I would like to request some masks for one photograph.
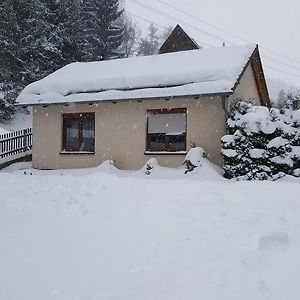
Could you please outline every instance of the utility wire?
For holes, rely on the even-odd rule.
[[[195,30],[211,37],[215,39],[227,42],[229,44],[235,44],[231,42],[232,41],[222,39],[221,37],[214,35],[198,27],[184,21],[180,20],[180,19],[161,11],[154,8],[137,0],[128,0],[135,4],[149,10],[166,18],[168,18],[176,21],[182,23],[182,24]],[[213,47],[212,45],[208,44],[209,46]]]
[[[150,21],[150,20],[135,14],[131,12],[126,9],[126,13],[132,16],[142,20],[151,24],[151,23],[157,26],[158,27],[168,30],[169,28],[166,26],[156,23],[152,21]]]
[[[268,59],[278,64],[284,65],[285,66],[291,69],[293,69],[300,72],[300,68],[298,68],[294,66],[278,60],[265,54],[263,54],[264,58],[267,59]]]
[[[285,71],[281,69],[277,68],[267,65],[264,64],[264,67],[267,68],[283,73],[284,73],[296,78],[300,78],[300,76],[289,72],[287,71]]]
[[[219,31],[227,34],[241,41],[248,43],[254,43],[250,41],[232,33],[214,25],[208,22],[204,21],[204,20],[176,7],[162,0],[156,0],[156,1],[185,15],[198,21]],[[267,48],[262,47],[260,48],[268,52],[281,57],[290,61],[300,64],[300,61],[294,59],[277,52],[269,49]]]
[[[126,12],[130,15],[142,20],[149,23],[149,24],[153,24],[157,26],[166,30],[170,29],[169,28],[165,26],[154,22],[144,17],[142,17],[131,12],[126,9]],[[200,44],[203,44],[210,47],[214,47],[214,46],[208,43],[206,43],[202,41],[197,40],[195,39],[196,42]]]
[[[149,23],[149,24],[153,24],[159,27],[167,30],[168,28],[168,27],[154,22],[148,19],[135,14],[127,10],[126,11],[127,13],[132,16],[142,20]],[[267,65],[264,64],[264,67],[270,69],[286,74],[287,74],[294,77],[299,78],[300,78],[300,76],[283,70]],[[197,40],[195,40],[199,43],[204,43]],[[212,45],[211,47],[213,47]]]
[[[144,8],[163,16],[166,18],[172,19],[182,23],[183,24],[194,29],[196,31],[201,32],[207,35],[219,40],[224,41],[222,38],[212,34],[195,26],[185,22],[183,22],[179,19],[173,16],[166,13],[160,11],[156,9],[137,0],[128,0]],[[199,21],[225,33],[229,34],[243,41],[249,43],[253,43],[245,39],[239,37],[215,26],[196,17],[182,10],[176,8],[169,4],[168,4],[161,0],[155,0],[164,4],[169,7],[174,8],[174,9],[194,18]],[[300,72],[300,69],[296,67],[286,63],[278,60],[265,54],[264,53],[264,57],[275,62],[275,63],[280,64]],[[265,66],[274,70],[296,77],[300,77],[300,76],[280,69],[269,66]],[[281,56],[283,55],[279,54],[274,51],[262,47],[260,48],[266,51],[272,52],[277,55]],[[135,15],[137,17],[144,20],[144,21],[149,22],[154,24],[153,22],[145,18]],[[205,44],[211,47],[214,47],[210,44],[206,43],[202,41],[196,41],[199,43]],[[227,40],[227,43],[235,44],[232,42]],[[167,28],[166,27],[159,25],[161,27]],[[290,59],[287,57],[283,56],[285,58]]]

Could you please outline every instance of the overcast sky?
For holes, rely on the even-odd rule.
[[[191,14],[217,27],[260,45],[262,57],[265,68],[265,72],[268,78],[281,79],[291,84],[300,86],[300,36],[299,32],[300,28],[300,0],[226,0],[161,0],[167,3]],[[157,0],[136,0],[179,19],[180,19],[182,24],[188,23],[221,38],[217,39],[196,30],[186,25],[184,26],[188,31],[197,41],[205,43],[215,46],[222,46],[222,40],[228,40],[235,44],[246,44],[244,42],[193,19],[167,7]],[[176,25],[177,21],[166,18],[148,10],[132,2],[132,0],[126,0],[126,9],[135,14],[148,19],[165,26]],[[271,50],[293,59],[294,61],[289,60],[265,50],[266,49]],[[290,75],[274,70],[268,67],[275,68],[296,75],[294,76]],[[138,23],[143,27],[149,26],[147,23],[137,19]],[[281,61],[283,64],[276,62]]]

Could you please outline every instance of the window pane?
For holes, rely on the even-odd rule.
[[[95,123],[93,119],[85,119],[83,120],[82,137],[82,145],[81,149],[84,151],[87,151],[94,150],[95,140]]]
[[[155,151],[162,151],[164,150],[166,146],[165,141],[165,134],[150,134],[149,137],[149,143],[150,149],[148,150]]]
[[[66,148],[69,150],[78,149],[79,137],[79,124],[78,120],[74,120],[70,119],[64,121],[68,124],[66,124]]]
[[[185,139],[185,135],[170,135],[168,136],[169,142],[169,147],[171,151],[177,151],[186,150]]]
[[[148,117],[148,133],[158,133],[177,134],[181,134],[186,132],[186,114],[184,113],[175,113],[171,114],[150,114]]]

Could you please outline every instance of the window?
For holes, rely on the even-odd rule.
[[[69,151],[80,152],[78,151],[87,152],[95,152],[95,113],[81,113],[79,114],[63,114],[63,151]]]
[[[181,109],[170,109],[152,110],[148,111],[147,151],[152,152],[163,152],[161,151],[171,152],[186,151],[186,128],[187,124],[186,109]]]

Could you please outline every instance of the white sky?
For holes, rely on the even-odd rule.
[[[300,25],[300,0],[226,0],[161,0],[167,3],[191,14],[207,22],[252,42],[259,44],[265,69],[266,77],[271,78],[280,79],[297,86],[300,86],[300,37],[299,33]],[[163,5],[157,0],[138,0],[138,1],[175,17],[181,20],[181,22],[174,20],[168,19],[138,5],[133,3],[132,0],[126,0],[126,9],[135,14],[165,26],[188,23],[223,39],[232,41],[232,44],[245,44],[245,43],[184,15]],[[184,27],[196,40],[216,46],[221,46],[223,41],[211,37],[185,25]],[[270,49],[299,62],[289,60],[269,52],[263,49]],[[268,68],[268,66],[291,73],[296,76],[293,76]],[[136,19],[142,28],[148,26],[146,22]],[[275,62],[272,58],[283,63]]]

